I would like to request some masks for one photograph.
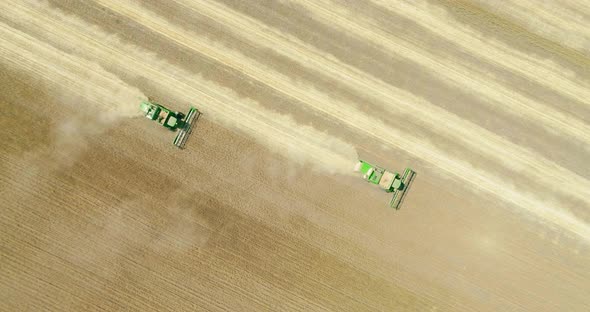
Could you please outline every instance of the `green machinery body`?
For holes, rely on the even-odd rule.
[[[380,167],[372,165],[364,161],[360,160],[355,167],[355,172],[360,172],[365,180],[373,184],[379,185],[380,188],[393,195],[389,205],[393,208],[399,209],[410,185],[416,174],[411,168],[406,168],[402,176],[396,172],[389,171]]]
[[[172,131],[178,131],[177,135],[174,140],[174,145],[182,149],[185,145],[188,138],[192,131],[193,125],[201,114],[196,108],[192,107],[186,115],[182,113],[173,111],[161,105],[150,100],[144,101],[140,104],[140,110],[144,113],[146,118],[156,121],[166,128]]]

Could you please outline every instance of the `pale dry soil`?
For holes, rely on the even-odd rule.
[[[583,1],[508,1],[504,7],[489,1],[314,0],[256,1],[219,0],[129,1],[22,0],[0,2],[0,233],[0,311],[590,311],[590,30],[590,7]],[[400,211],[388,209],[389,196],[350,173],[357,157],[399,171],[409,165],[419,173]],[[139,102],[149,96],[181,112],[193,104],[203,112],[184,151],[172,146],[174,134],[138,115]]]

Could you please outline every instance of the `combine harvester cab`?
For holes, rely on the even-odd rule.
[[[181,149],[183,149],[192,131],[193,125],[197,120],[201,114],[196,108],[191,107],[186,117],[183,113],[178,112],[174,112],[165,107],[150,100],[140,103],[140,110],[144,113],[146,118],[156,121],[166,128],[172,131],[178,131],[178,132],[174,140],[174,145]]]
[[[372,165],[364,161],[360,160],[355,166],[354,170],[361,173],[363,178],[370,183],[378,185],[379,187],[389,193],[394,193],[390,203],[391,208],[399,209],[404,198],[410,186],[410,185],[416,174],[411,168],[406,168],[403,175],[401,175],[396,172],[392,172],[377,166]]]

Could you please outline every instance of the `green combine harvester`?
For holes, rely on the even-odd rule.
[[[141,112],[144,112],[146,118],[156,121],[166,128],[172,131],[178,131],[174,143],[178,148],[183,149],[192,131],[193,125],[201,114],[197,109],[191,106],[190,110],[186,116],[182,113],[178,112],[174,112],[167,108],[149,99],[147,101],[143,101],[140,105]]]
[[[378,185],[388,193],[394,193],[390,203],[391,208],[399,209],[407,191],[409,188],[412,181],[416,174],[411,168],[406,168],[403,175],[401,175],[396,172],[392,172],[370,164],[364,161],[359,160],[354,169],[357,172],[362,173],[364,179],[369,182]]]

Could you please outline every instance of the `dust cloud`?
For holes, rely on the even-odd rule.
[[[42,84],[36,86],[43,88],[58,104],[63,106],[65,111],[73,111],[78,113],[62,116],[63,112],[53,112],[51,116],[55,118],[54,126],[52,130],[53,147],[49,153],[54,157],[58,165],[72,165],[79,155],[88,145],[88,141],[114,127],[124,118],[139,116],[138,102],[146,97],[141,91],[127,84],[113,73],[109,72],[93,61],[67,53],[6,25],[0,22],[0,63],[38,80],[44,78]]]
[[[290,159],[301,165],[309,165],[313,169],[321,172],[333,174],[348,175],[353,174],[353,170],[354,165],[358,160],[358,154],[355,148],[351,145],[340,139],[318,130],[311,126],[298,124],[291,116],[278,114],[274,118],[274,122],[286,128],[286,132],[290,128],[293,132],[296,139],[284,141],[279,140],[266,142],[268,147],[275,152],[285,154]],[[263,143],[266,139],[262,133],[258,137]]]

